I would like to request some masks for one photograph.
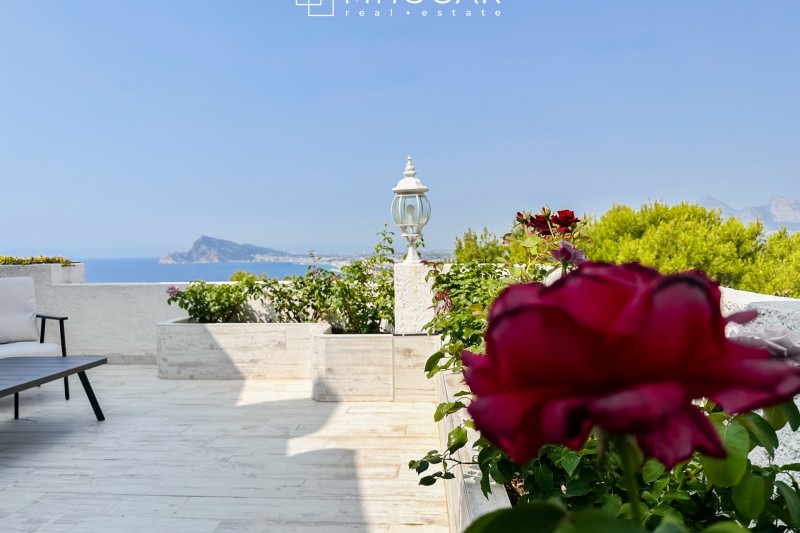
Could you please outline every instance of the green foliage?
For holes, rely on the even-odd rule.
[[[442,263],[430,263],[431,269],[428,275],[435,297],[436,312],[434,318],[426,326],[428,333],[441,335],[443,340],[442,348],[432,355],[427,361],[425,370],[430,378],[442,370],[461,371],[461,352],[466,349],[476,351],[482,350],[484,332],[487,324],[489,305],[505,285],[501,280],[509,276],[506,267],[496,264],[471,261],[467,263],[455,263],[448,268]]]
[[[456,237],[454,253],[456,263],[463,263],[475,261],[485,263],[496,263],[502,261],[506,257],[507,249],[503,247],[502,243],[488,228],[484,227],[483,231],[479,236],[472,228],[468,228],[461,238]]]
[[[734,218],[723,219],[720,211],[686,203],[671,206],[658,202],[641,206],[638,211],[623,205],[615,205],[602,217],[588,226],[587,231],[593,242],[585,248],[590,260],[617,263],[636,261],[655,268],[664,273],[672,273],[692,269],[701,270],[726,287],[779,296],[800,297],[800,233],[790,234],[784,229],[766,238],[760,221],[745,225]]]
[[[586,247],[587,256],[594,261],[621,263],[635,261],[655,268],[664,273],[674,273],[697,268],[726,287],[739,287],[746,272],[751,269],[761,248],[760,240],[763,234],[763,225],[759,222],[751,223],[746,226],[734,218],[722,219],[721,211],[687,203],[671,206],[658,202],[643,205],[638,211],[622,205],[615,205],[597,221],[589,225],[587,232],[593,242]]]
[[[334,272],[317,267],[316,256],[311,252],[312,263],[304,276],[290,276],[282,280],[271,278],[263,279],[262,291],[264,303],[269,305],[273,311],[275,321],[283,323],[304,322],[318,322],[324,320],[330,313],[335,284],[338,278]]]
[[[393,233],[385,229],[378,234],[380,239],[371,256],[358,259],[342,267],[340,274],[318,267],[315,254],[311,252],[312,263],[304,276],[290,276],[280,280],[238,271],[233,274],[232,279],[246,285],[246,298],[259,299],[274,312],[274,321],[287,323],[329,321],[334,333],[374,334],[392,329],[394,322],[394,251],[392,247]],[[195,309],[201,309],[210,304],[199,295],[197,303],[193,301],[188,304]],[[208,297],[213,294],[206,289]]]
[[[789,235],[785,228],[770,236],[753,263],[751,268],[746,271],[738,288],[755,292],[800,298],[800,232]]]
[[[394,324],[394,284],[393,233],[384,228],[378,235],[380,239],[371,256],[355,260],[341,268],[341,275],[336,278],[332,288],[331,303],[327,318],[335,333],[355,333],[366,334],[379,333],[384,330],[390,330]]]
[[[731,417],[716,410],[709,402],[704,408],[722,438],[727,454],[725,459],[714,459],[695,454],[692,459],[668,471],[654,458],[644,463],[639,474],[637,492],[641,505],[644,528],[630,531],[732,533],[752,530],[768,532],[796,531],[800,526],[800,490],[794,476],[800,465],[777,465],[755,466],[748,459],[749,450],[760,447],[769,451],[776,441],[775,430],[757,413],[748,413]],[[562,510],[561,519],[547,531],[565,532],[624,531],[631,527],[632,498],[624,486],[620,449],[615,439],[596,434],[592,436],[582,450],[575,452],[562,446],[546,445],[534,459],[523,465],[505,464],[508,460],[500,451],[479,441],[474,444],[480,448],[476,461],[486,477],[503,484],[513,480],[521,495],[514,511],[478,522],[469,531],[492,531],[490,524],[505,524],[503,531],[517,531],[514,516],[526,516],[528,512],[515,510],[520,508],[533,510],[547,502]],[[609,522],[601,528],[589,515]],[[790,483],[775,479],[779,474],[789,477]],[[798,411],[793,402],[781,407]],[[448,462],[445,455],[440,462]]]
[[[73,264],[74,263],[70,260],[61,256],[55,256],[51,257],[47,256],[37,256],[24,258],[11,256],[0,256],[0,265],[23,265],[46,264],[60,264],[65,267]]]
[[[249,298],[260,295],[260,288],[254,277],[237,282],[221,284],[212,284],[201,281],[193,281],[185,290],[169,289],[172,293],[168,299],[169,304],[177,303],[179,307],[187,312],[191,320],[198,323],[219,323],[248,321],[249,311],[245,304]]]

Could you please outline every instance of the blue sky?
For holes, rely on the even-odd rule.
[[[736,207],[765,204],[773,194],[800,199],[800,3],[795,0],[674,0],[655,2],[636,0],[501,0],[501,17],[465,17],[474,0],[439,7],[433,0],[370,3],[366,17],[344,16],[345,0],[337,0],[335,17],[311,17],[292,0],[136,0],[0,0],[0,255],[61,254],[80,258],[154,256],[187,249],[200,234],[294,251],[360,251],[370,249],[388,216],[392,193],[410,153],[429,192],[433,214],[425,233],[428,248],[447,248],[468,227],[506,231],[516,211],[547,206],[600,214],[615,202],[636,205],[658,199],[672,203],[712,195]],[[445,17],[421,16],[420,11],[442,9]]]

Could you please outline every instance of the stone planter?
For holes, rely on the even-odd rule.
[[[393,334],[332,334],[329,328],[311,334],[311,375],[313,382],[312,398],[317,401],[394,401],[393,346]]]
[[[239,379],[250,378],[309,379],[311,372],[309,341],[312,331],[326,328],[328,324],[297,323],[293,324],[271,323],[196,324],[183,319],[159,323],[157,327],[157,358],[158,377],[168,379]]]
[[[49,263],[45,264],[21,265],[0,265],[0,277],[12,277],[29,276],[34,278],[34,284],[37,289],[47,287],[52,285],[82,283],[84,282],[84,267],[83,263],[76,263],[66,266],[59,264]]]
[[[451,533],[460,533],[479,517],[499,509],[511,507],[510,501],[503,486],[493,481],[490,482],[491,492],[485,498],[480,487],[480,470],[477,465],[469,464],[473,460],[472,450],[468,445],[457,451],[457,459],[468,464],[459,464],[452,469],[455,479],[443,481],[446,493]],[[451,402],[458,399],[453,395],[464,388],[460,384],[460,376],[440,372],[436,377],[438,402]],[[448,433],[469,416],[465,409],[444,418],[438,425],[442,451],[447,448]],[[469,443],[473,442],[477,436],[476,432],[468,429]]]

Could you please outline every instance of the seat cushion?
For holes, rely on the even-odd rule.
[[[42,343],[30,341],[0,344],[0,358],[19,356],[47,356],[62,355],[61,347],[59,344],[47,343]]]
[[[12,277],[10,278],[0,278],[0,344],[28,341],[37,341],[39,334],[37,324],[35,295],[33,277]]]

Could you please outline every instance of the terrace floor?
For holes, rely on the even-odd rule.
[[[97,422],[78,379],[70,378],[72,400],[64,401],[61,381],[20,393],[20,420],[13,420],[13,397],[0,398],[0,530],[4,532],[149,532],[153,533],[316,532],[447,533],[448,519],[443,484],[421,488],[416,473],[407,469],[407,462],[439,446],[430,404],[376,403],[318,403],[310,400],[310,383],[294,381],[169,381],[156,379],[154,367],[107,365],[87,372],[107,420]]]

